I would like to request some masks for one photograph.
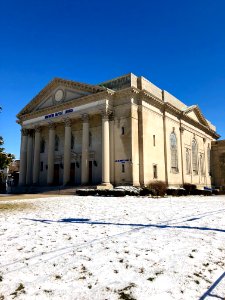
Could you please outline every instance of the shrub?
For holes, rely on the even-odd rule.
[[[96,195],[96,190],[92,189],[78,189],[77,191],[76,189],[76,194],[80,196],[85,196],[92,195],[90,196]]]
[[[220,190],[216,189],[213,189],[212,192],[212,194],[216,195],[220,195]]]
[[[196,193],[194,192],[196,189],[196,185],[188,183],[184,183],[183,186],[183,187],[186,191],[186,195],[193,195]]]
[[[197,195],[210,196],[212,195],[212,191],[210,190],[203,190],[197,189],[193,191],[193,195]]]
[[[123,197],[127,195],[125,194],[127,194],[125,190],[113,189],[115,190],[110,190],[110,195],[116,197]]]
[[[140,191],[140,196],[144,196],[153,195],[153,193],[152,189],[151,189],[148,187],[143,187]]]
[[[161,181],[153,181],[155,182],[151,182],[148,187],[152,191],[152,195],[154,196],[158,196],[162,197],[165,196],[167,188],[167,184],[165,182]]]

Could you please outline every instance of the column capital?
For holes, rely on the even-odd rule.
[[[68,118],[64,118],[63,120],[65,127],[71,127],[72,121],[71,123],[71,119],[67,117]]]
[[[32,137],[34,133],[34,130],[32,129],[28,129],[28,135]]]
[[[28,136],[28,129],[22,128],[21,130],[21,134],[24,136]]]
[[[88,123],[89,121],[89,115],[87,114],[82,114],[82,119],[83,123]]]
[[[41,127],[37,125],[37,126],[34,127],[34,131],[39,133],[41,131]]]
[[[51,129],[55,129],[56,125],[55,127],[55,123],[51,122],[48,123],[48,128]]]
[[[112,111],[109,116],[109,121],[114,121],[115,116],[113,111]]]
[[[103,119],[108,119],[112,118],[113,114],[113,111],[107,108],[103,108],[105,109],[100,109],[100,113]]]

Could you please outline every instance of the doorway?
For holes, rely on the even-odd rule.
[[[70,184],[73,185],[75,184],[75,163],[71,163],[70,170]]]
[[[54,174],[53,185],[59,185],[59,166],[60,168],[59,164],[54,164]]]

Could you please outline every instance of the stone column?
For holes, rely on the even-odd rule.
[[[112,113],[109,118],[109,124],[110,146],[110,182],[115,183],[115,170],[114,166],[115,164],[114,159],[115,161],[114,142],[114,116]]]
[[[87,114],[84,114],[82,117],[83,123],[82,142],[82,161],[81,178],[81,182],[83,185],[88,184],[89,178],[89,118]]]
[[[112,186],[110,183],[110,151],[109,145],[110,147],[109,138],[109,118],[107,113],[103,113],[105,114],[102,114],[102,184],[100,185],[107,187],[107,188],[111,188]]]
[[[64,167],[63,180],[63,184],[65,185],[69,183],[70,179],[70,174],[71,156],[71,123],[70,119],[67,119],[63,122],[65,122],[65,131],[64,148]]]
[[[27,146],[27,166],[26,179],[26,183],[27,185],[31,185],[32,183],[32,177],[33,161],[33,131],[31,130],[29,130]]]
[[[48,185],[52,185],[54,180],[54,157],[55,139],[55,128],[54,124],[49,124],[49,133],[48,150],[48,164],[47,181]]]
[[[27,160],[27,144],[28,134],[27,129],[23,129],[22,127],[21,132],[21,140],[20,157],[20,166],[19,181],[19,185],[22,186],[26,184],[26,178]]]
[[[40,127],[36,127],[35,130],[34,150],[34,155],[33,172],[33,184],[37,185],[39,183],[39,179],[40,163]]]

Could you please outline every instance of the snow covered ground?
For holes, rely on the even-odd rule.
[[[188,197],[157,199],[129,197],[117,198],[65,196],[28,200],[0,201],[0,299],[80,299],[100,300],[105,299],[138,299],[143,300],[158,299],[162,300],[171,299],[225,299],[225,196],[209,197]]]

